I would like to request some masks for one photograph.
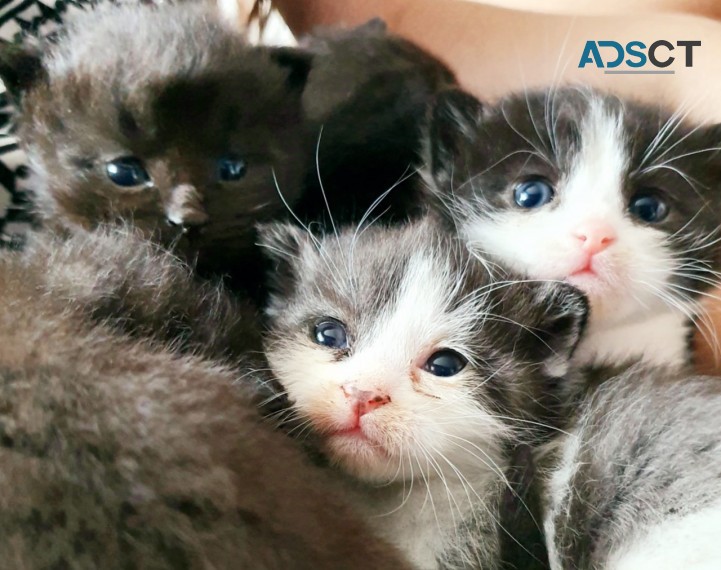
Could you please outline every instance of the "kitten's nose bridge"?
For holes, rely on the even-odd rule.
[[[389,395],[379,390],[363,390],[351,383],[342,385],[341,389],[346,398],[352,401],[358,412],[359,417],[364,415],[391,402],[391,399]]]
[[[617,235],[615,230],[609,223],[602,220],[588,220],[579,224],[572,230],[572,234],[581,244],[581,249],[591,255],[598,253],[606,249],[616,241]]]
[[[203,206],[203,201],[201,193],[192,184],[178,184],[172,191],[166,209],[166,216],[169,222],[174,225],[186,227],[196,227],[204,225],[209,222],[209,217]]]

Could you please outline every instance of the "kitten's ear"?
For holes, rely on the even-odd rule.
[[[531,343],[530,356],[532,361],[543,362],[546,372],[551,376],[562,376],[567,372],[571,358],[580,340],[586,325],[589,312],[589,304],[585,295],[575,287],[564,283],[546,283],[542,284],[532,284],[532,293],[527,313],[528,318],[524,323],[528,328],[526,338]]]
[[[478,127],[482,119],[483,111],[482,103],[469,94],[455,88],[439,93],[431,110],[428,126],[426,146],[426,163],[433,178],[442,185],[450,180],[452,168],[462,146],[473,141]]]
[[[292,224],[277,222],[279,223],[258,224],[256,228],[257,234],[257,245],[262,248],[264,256],[269,260],[268,284],[272,292],[281,296],[288,295],[292,290],[297,277],[296,266],[303,253],[304,248],[310,244],[311,239],[304,229]]]
[[[46,76],[42,63],[42,53],[39,46],[28,44],[1,43],[0,48],[0,76],[8,92],[15,101],[19,101],[23,93],[34,86]]]
[[[270,52],[271,60],[281,67],[287,70],[286,84],[289,90],[302,92],[305,88],[313,63],[313,53],[299,48],[283,47],[276,48],[270,48]]]
[[[386,22],[382,19],[378,17],[376,17],[369,20],[365,23],[358,26],[354,31],[357,32],[362,32],[372,36],[386,34],[388,30]]]

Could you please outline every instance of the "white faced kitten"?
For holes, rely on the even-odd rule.
[[[521,441],[532,442],[554,418],[556,379],[547,374],[569,358],[585,321],[586,303],[582,295],[569,285],[493,281],[485,269],[469,257],[460,243],[426,220],[400,228],[354,228],[319,239],[291,225],[272,225],[261,230],[261,240],[276,261],[276,283],[269,310],[271,332],[266,348],[271,368],[288,397],[303,433],[311,432],[332,464],[349,480],[349,493],[385,538],[399,546],[418,568],[499,567],[500,501],[511,447]]]
[[[699,311],[697,300],[716,279],[719,266],[718,239],[721,197],[718,186],[721,179],[721,129],[686,124],[682,117],[589,90],[570,88],[510,96],[494,106],[484,106],[470,96],[456,91],[442,95],[434,111],[427,144],[427,180],[443,211],[455,224],[472,249],[532,278],[567,281],[587,293],[592,307],[588,330],[576,354],[577,363],[616,363],[641,357],[651,362],[678,365],[688,360],[689,319]]]

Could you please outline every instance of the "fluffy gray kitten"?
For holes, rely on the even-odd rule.
[[[242,353],[256,346],[251,324],[222,289],[194,283],[186,266],[135,235],[114,231],[76,234],[68,240],[43,236],[24,254],[5,252],[0,259],[0,465],[0,558],[5,566],[20,569],[89,568],[228,568],[271,569],[404,568],[402,559],[363,524],[328,477],[309,464],[295,444],[261,419],[255,406],[254,370],[242,368]]]
[[[567,433],[546,449],[546,466],[551,465],[546,483],[544,524],[552,569],[557,570],[710,570],[721,567],[721,545],[717,537],[721,524],[721,420],[721,382],[715,377],[696,377],[640,364],[619,371],[596,371],[572,401],[571,421],[563,427]]]
[[[275,261],[275,282],[268,313],[271,321],[267,350],[270,366],[291,406],[287,415],[299,423],[291,432],[313,440],[348,486],[348,494],[383,537],[400,548],[418,568],[501,568],[502,542],[515,530],[502,527],[504,489],[517,445],[542,440],[554,423],[558,401],[556,376],[576,345],[585,319],[586,303],[582,295],[570,286],[495,279],[467,253],[465,247],[431,221],[422,220],[400,228],[353,227],[319,238],[290,225],[272,225],[261,229],[261,241]]]

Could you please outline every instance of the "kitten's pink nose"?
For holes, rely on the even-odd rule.
[[[361,390],[351,384],[347,384],[340,387],[347,398],[351,400],[357,410],[359,417],[371,412],[376,409],[385,405],[391,402],[391,397],[380,391]]]
[[[573,236],[577,238],[581,243],[581,249],[591,255],[594,255],[604,250],[616,241],[616,233],[612,227],[605,222],[597,220],[591,220],[583,223],[577,226],[572,232]]]

